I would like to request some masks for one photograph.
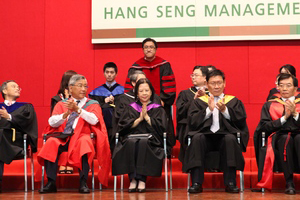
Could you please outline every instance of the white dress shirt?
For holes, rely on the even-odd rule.
[[[215,133],[216,132],[220,129],[219,115],[219,111],[216,107],[217,102],[223,98],[225,97],[224,93],[223,93],[219,96],[215,96],[214,99],[215,107],[213,111],[210,110],[209,107],[209,105],[206,110],[206,115],[204,120],[208,119],[212,115],[213,115],[212,124],[210,130]],[[226,119],[230,120],[230,115],[228,110],[226,106],[224,112],[221,112]]]
[[[75,120],[72,127],[73,127],[74,130],[78,122],[79,117],[83,118],[85,121],[92,125],[93,125],[97,124],[99,120],[98,119],[96,115],[94,113],[90,112],[87,111],[82,108],[86,103],[87,99],[85,96],[83,99],[82,98],[78,104],[78,106],[81,110],[81,112],[79,115]],[[50,126],[53,127],[58,127],[63,124],[66,119],[63,119],[64,112],[63,114],[55,115],[51,116],[48,121]],[[77,99],[73,98],[76,103]]]

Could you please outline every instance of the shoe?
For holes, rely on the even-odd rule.
[[[229,193],[239,193],[239,189],[234,183],[230,182],[228,182],[230,183],[226,186],[225,191]]]
[[[2,182],[0,182],[0,193],[2,193]]]
[[[86,183],[86,181],[81,181],[80,184],[79,193],[90,193],[90,191]]]
[[[192,185],[188,190],[189,193],[199,193],[203,192],[202,184],[196,183]]]
[[[57,190],[55,182],[51,182],[53,181],[49,182],[42,188],[44,189],[39,190],[39,193],[53,193],[57,192]]]
[[[290,182],[286,184],[285,194],[293,195],[297,194],[296,193],[295,187],[293,182]]]
[[[142,193],[146,192],[146,188],[142,189],[138,189],[139,194],[140,193]]]
[[[137,192],[137,189],[136,188],[130,189],[129,187],[128,192],[128,193],[132,193]]]

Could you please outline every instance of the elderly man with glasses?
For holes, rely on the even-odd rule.
[[[49,119],[49,126],[45,129],[44,133],[54,133],[53,136],[48,139],[38,155],[38,163],[45,166],[48,182],[39,192],[42,193],[49,193],[58,191],[55,184],[57,167],[61,159],[67,159],[68,165],[79,168],[80,184],[79,193],[90,193],[89,189],[86,183],[88,177],[89,167],[95,155],[95,148],[97,152],[97,157],[100,167],[98,174],[99,181],[103,184],[107,186],[107,178],[110,168],[111,161],[109,147],[105,125],[102,115],[101,109],[97,101],[86,98],[87,89],[88,87],[86,78],[83,76],[78,74],[72,76],[69,82],[69,89],[71,96],[70,98],[58,102],[54,108],[52,115]],[[91,132],[96,135],[96,142],[95,147],[90,137]],[[67,152],[68,156],[60,156],[63,152]]]

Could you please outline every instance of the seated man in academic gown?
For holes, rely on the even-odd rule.
[[[57,174],[57,167],[60,161],[66,163],[70,166],[79,168],[80,174],[80,184],[79,193],[90,193],[86,183],[88,177],[89,167],[95,155],[95,148],[97,152],[97,159],[100,166],[98,174],[99,181],[103,184],[107,185],[111,161],[106,129],[103,119],[101,109],[97,101],[86,98],[87,87],[87,81],[84,76],[78,74],[72,76],[69,82],[69,89],[71,96],[71,98],[63,100],[57,103],[53,110],[52,115],[49,119],[49,127],[45,129],[44,133],[53,133],[53,136],[48,139],[38,155],[38,161],[40,165],[45,165],[48,182],[40,192],[41,193],[48,193],[57,191],[55,182]],[[90,133],[94,133],[96,137],[95,147],[90,137]],[[67,152],[67,157],[60,156],[63,152]],[[67,159],[67,161],[63,160],[59,159]]]
[[[281,98],[278,98],[270,100],[264,104],[261,113],[261,118],[254,137],[254,141],[259,171],[259,181],[258,186],[264,188],[272,189],[272,182],[274,161],[274,157],[279,168],[278,171],[283,171],[286,182],[286,187],[285,194],[296,194],[293,178],[293,172],[299,172],[300,160],[300,121],[299,117],[300,105],[300,99],[294,96],[298,86],[298,81],[292,74],[280,74],[278,80],[278,86]],[[269,137],[267,141],[267,150],[263,152],[258,145],[262,143],[257,140],[261,140],[260,132],[265,132]],[[277,152],[276,157],[274,154],[275,150]]]
[[[225,76],[222,71],[217,69],[208,73],[206,77],[207,85],[209,92],[209,96],[207,95],[202,96],[192,102],[188,114],[189,131],[187,136],[191,137],[191,144],[186,149],[183,165],[183,172],[191,172],[192,181],[192,185],[189,190],[189,193],[197,193],[202,192],[202,185],[204,178],[204,169],[207,164],[206,154],[211,151],[219,151],[219,168],[224,171],[224,183],[226,187],[225,191],[231,193],[238,193],[239,191],[236,185],[236,170],[243,170],[245,162],[242,153],[246,148],[249,139],[248,128],[246,122],[246,114],[243,103],[234,96],[226,95],[224,94],[225,82]],[[241,133],[241,145],[238,144],[237,137],[237,133]],[[186,137],[184,141],[189,141]]]
[[[276,87],[277,88],[273,88],[271,89],[267,98],[267,101],[271,99],[280,98],[280,94],[278,86],[278,78],[279,74],[276,78],[276,83],[275,81]],[[285,64],[287,65],[283,65],[279,70],[279,73],[287,73],[292,75],[296,77],[296,70],[294,66],[289,64]],[[300,93],[300,89],[299,87],[295,93],[295,97],[296,96]]]
[[[9,80],[4,82],[1,87],[1,92],[4,99],[4,103],[0,103],[0,193],[2,190],[2,180],[4,169],[4,163],[9,164],[15,159],[22,158],[24,157],[23,152],[24,147],[23,136],[25,134],[27,134],[27,145],[29,145],[33,153],[37,152],[37,139],[38,135],[36,114],[32,104],[20,102],[16,102],[17,98],[19,98],[21,89],[17,83],[13,80]]]
[[[119,95],[123,94],[124,92],[124,87],[117,83],[116,83],[115,79],[117,76],[118,69],[116,64],[112,62],[109,62],[105,64],[103,69],[104,75],[106,79],[106,83],[94,89],[89,95],[90,98],[98,101],[102,109],[104,121],[105,121],[106,128],[108,133],[109,141],[113,141],[113,132],[112,134],[113,124],[112,119],[114,111],[115,106],[115,102]],[[113,151],[113,149],[111,146],[111,151]]]
[[[184,139],[187,133],[187,125],[188,111],[191,104],[194,100],[195,99],[201,96],[205,95],[206,85],[206,75],[208,72],[208,67],[206,66],[195,66],[191,75],[192,82],[194,86],[189,88],[189,89],[181,91],[178,96],[176,103],[176,112],[177,124],[176,129],[177,127],[177,138],[181,144],[180,149],[179,159],[182,163],[183,162],[185,150],[186,150],[186,142],[185,144]]]

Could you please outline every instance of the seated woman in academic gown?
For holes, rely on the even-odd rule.
[[[125,108],[123,113],[120,118],[118,125],[118,131],[120,135],[120,141],[114,149],[113,157],[112,172],[113,175],[128,174],[131,182],[130,183],[129,192],[145,192],[145,184],[147,176],[161,176],[162,168],[162,162],[164,157],[163,142],[163,134],[167,129],[167,116],[162,106],[153,102],[154,94],[155,94],[153,86],[148,79],[142,78],[137,83],[135,87],[135,96],[136,102],[131,103]]]

